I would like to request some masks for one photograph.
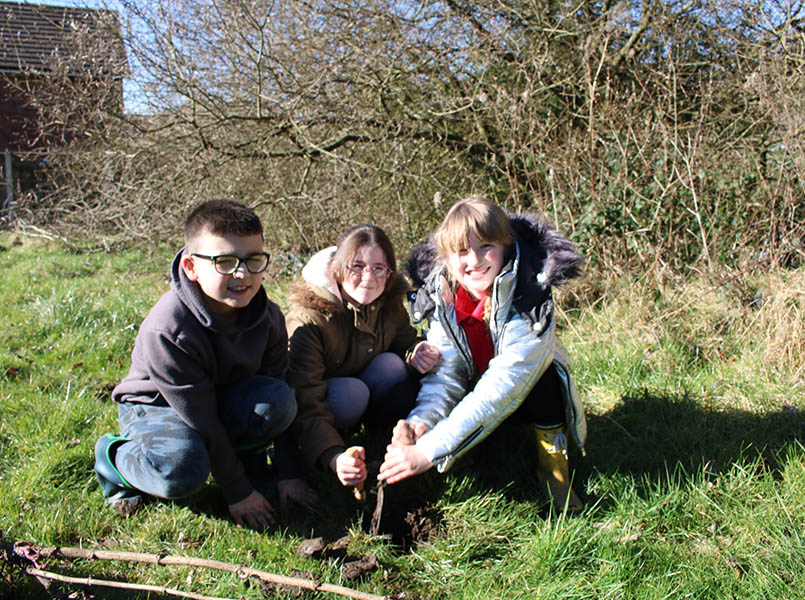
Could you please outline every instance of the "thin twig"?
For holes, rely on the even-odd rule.
[[[605,420],[609,421],[620,429],[631,439],[635,439],[635,436],[631,434],[628,430],[615,420],[612,418],[606,415],[602,415]]]
[[[208,596],[161,586],[104,580],[91,577],[82,578],[69,576],[46,571],[32,567],[27,567],[24,571],[28,574],[37,577],[69,584],[74,584],[92,587],[105,587],[138,591],[153,592],[162,595],[167,595],[188,598],[192,600],[234,600],[225,598],[215,597]]]
[[[64,237],[41,228],[33,225],[23,225],[18,228],[18,232],[29,237],[38,238],[43,238],[49,241],[59,241],[64,243],[70,245],[69,241]]]

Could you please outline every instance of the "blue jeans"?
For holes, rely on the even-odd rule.
[[[131,485],[147,494],[168,499],[181,498],[194,492],[204,485],[210,472],[210,461],[206,447],[199,434],[185,423],[171,406],[131,402],[119,404],[119,421],[122,435],[131,440],[118,446],[115,459],[116,467]],[[253,376],[235,384],[218,387],[219,417],[236,452],[248,453],[267,446],[291,424],[296,414],[296,404],[294,392],[286,383],[276,378],[264,376]]]
[[[334,417],[336,428],[342,430],[355,426],[365,414],[368,421],[388,423],[395,423],[397,419],[404,418],[415,405],[417,389],[415,380],[411,377],[403,359],[394,353],[386,352],[377,356],[359,373],[353,377],[339,377],[327,379],[328,389],[325,399]]]

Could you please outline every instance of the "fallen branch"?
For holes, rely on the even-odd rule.
[[[69,576],[46,571],[32,567],[27,567],[24,572],[39,579],[44,579],[56,581],[63,583],[83,585],[88,586],[105,587],[138,591],[151,592],[162,595],[168,595],[191,599],[192,600],[233,600],[223,598],[207,596],[190,592],[185,592],[171,588],[161,586],[104,580],[91,577],[82,578]]]
[[[15,555],[33,563],[36,571],[50,559],[74,559],[137,562],[164,566],[175,565],[205,568],[232,573],[243,579],[254,577],[269,583],[315,591],[331,593],[358,600],[389,600],[386,596],[375,595],[337,585],[324,583],[298,577],[290,577],[258,570],[242,565],[236,565],[220,561],[188,557],[117,551],[96,550],[68,547],[39,547],[27,542],[14,543],[13,550]],[[30,574],[40,577],[44,575],[32,573]]]

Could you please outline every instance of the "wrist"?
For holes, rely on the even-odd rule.
[[[340,453],[334,455],[330,460],[328,466],[329,470],[334,473],[337,473],[337,464],[338,458],[344,453],[342,452],[338,452]]]
[[[321,453],[315,461],[318,467],[324,470],[334,470],[331,466],[338,457],[344,452],[345,448],[342,446],[333,446]]]

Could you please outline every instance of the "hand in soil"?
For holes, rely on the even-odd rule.
[[[285,510],[292,502],[306,508],[312,508],[318,500],[318,496],[315,490],[308,485],[301,477],[296,479],[280,480],[277,485],[279,498],[281,507]]]
[[[252,491],[250,495],[238,502],[229,505],[228,508],[233,519],[238,526],[245,526],[258,531],[261,531],[274,524],[276,519],[275,511],[271,505],[262,494],[256,491]]]

